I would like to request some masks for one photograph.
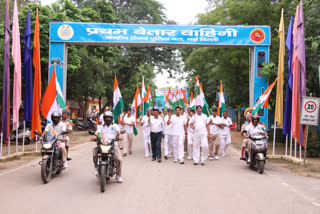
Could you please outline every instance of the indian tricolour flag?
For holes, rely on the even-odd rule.
[[[210,116],[209,107],[209,106],[205,98],[204,92],[202,86],[202,84],[200,84],[201,97],[203,102],[202,103],[202,113],[203,113],[208,116]]]
[[[56,72],[55,65],[54,65],[52,74],[51,75],[48,86],[42,99],[41,112],[44,118],[45,117],[51,124],[51,114],[55,111],[57,111],[61,113],[62,111],[66,106],[65,101],[63,97],[63,92],[62,94],[61,88],[56,76]]]
[[[169,90],[167,94],[164,94],[165,98],[164,100],[165,100],[164,110],[167,112],[170,107],[169,100],[170,95]]]
[[[135,137],[138,133],[137,128],[137,119],[141,116],[142,112],[141,106],[142,102],[140,93],[139,88],[139,87],[137,84],[137,87],[135,95],[132,106],[132,108],[134,108],[135,112],[134,110],[135,118],[135,124],[133,128],[134,133]]]
[[[169,87],[169,92],[167,93],[171,94],[169,96],[169,104],[171,105],[171,109],[174,110],[176,106],[176,98],[174,92],[171,93],[171,91]]]
[[[150,107],[150,103],[151,91],[149,87],[147,91],[145,94],[142,99],[143,101],[143,110],[142,114],[145,115],[146,115],[147,108],[148,110]]]
[[[223,88],[222,81],[220,81],[220,89],[219,94],[218,109],[218,114],[221,118],[222,117],[225,110],[225,99],[223,91]]]
[[[194,95],[195,99],[195,105],[198,106],[198,105],[203,106],[203,100],[201,96],[201,92],[199,79],[199,75],[198,74],[196,78],[195,91]]]
[[[195,110],[195,99],[193,97],[193,92],[191,92],[191,95],[189,107],[193,110]]]
[[[275,85],[277,81],[277,78],[267,89],[258,99],[258,100],[253,108],[252,113],[253,116],[254,114],[258,113],[258,111],[264,107],[267,108],[268,106],[268,101],[273,88],[274,88]]]
[[[125,108],[124,109],[124,104],[118,84],[116,76],[115,75],[114,82],[113,100],[113,109],[114,121],[116,124],[120,124],[121,123],[120,119],[120,115],[121,115]]]

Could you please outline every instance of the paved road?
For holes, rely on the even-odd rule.
[[[133,155],[125,157],[123,173],[124,183],[120,184],[112,182],[107,184],[105,193],[100,192],[98,181],[92,174],[92,164],[91,149],[95,143],[90,142],[73,149],[72,154],[73,159],[69,168],[60,175],[56,177],[48,184],[43,184],[40,177],[40,166],[34,160],[18,167],[0,171],[0,214],[7,214],[23,213],[34,214],[42,213],[51,214],[71,214],[75,213],[80,214],[96,213],[100,212],[122,214],[132,213],[165,214],[230,213],[255,213],[293,213],[320,214],[320,180],[292,175],[280,169],[269,164],[266,167],[266,173],[261,175],[254,171],[247,168],[243,162],[239,161],[239,155],[237,150],[230,148],[228,152],[228,156],[218,161],[207,162],[206,166],[194,166],[190,160],[183,165],[175,164],[171,159],[160,164],[144,158],[141,136],[135,138]]]

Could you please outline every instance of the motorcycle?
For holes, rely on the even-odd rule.
[[[18,129],[13,131],[13,135],[10,136],[10,141],[16,141],[16,134],[18,138],[18,142],[22,143],[23,142],[23,138],[25,138],[25,145],[26,145],[30,144],[31,140],[31,131],[30,127],[27,127],[26,125],[25,132],[24,131],[23,127],[23,123],[19,122],[19,126]]]
[[[94,131],[98,130],[97,129],[97,124],[95,120],[91,117],[89,117],[88,116],[87,121],[77,121],[75,125],[76,125],[76,127],[80,130],[85,130],[90,129]]]
[[[247,164],[250,168],[256,168],[261,175],[264,171],[264,167],[267,159],[267,144],[265,141],[265,136],[261,137],[260,133],[255,135],[249,136],[250,142],[247,146],[245,152],[245,160]]]
[[[114,148],[115,144],[119,139],[119,135],[118,133],[117,136],[109,142],[102,142],[100,137],[98,135],[96,138],[97,145],[98,151],[98,157],[97,161],[98,171],[98,178],[100,182],[100,188],[101,192],[105,192],[105,183],[109,181],[111,177],[113,177],[116,173],[117,168],[120,166],[120,162],[115,157],[115,153]],[[89,131],[89,134],[94,135],[94,131]],[[123,134],[127,131],[123,130],[119,133]]]
[[[47,183],[51,180],[52,176],[56,174],[60,174],[63,169],[64,169],[63,162],[61,147],[58,141],[58,137],[62,135],[68,134],[68,132],[66,131],[59,134],[61,135],[56,136],[52,134],[48,134],[41,139],[40,141],[42,145],[41,153],[42,155],[42,159],[39,163],[41,166],[41,178],[43,182],[43,183]],[[41,137],[41,134],[37,131],[33,132],[38,136]]]

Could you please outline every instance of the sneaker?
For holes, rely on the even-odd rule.
[[[224,153],[223,152],[222,157],[226,157],[226,154]]]
[[[217,156],[215,156],[215,160],[219,160],[219,157]]]
[[[201,162],[201,165],[204,166],[206,164],[203,162]]]
[[[155,161],[157,159],[153,158],[152,157],[152,161]]]
[[[132,155],[132,152],[129,152],[129,155]]]
[[[150,155],[146,155],[145,158],[148,158],[149,156]]]
[[[63,167],[64,165],[64,168],[68,168],[68,164],[65,160]]]
[[[161,163],[161,159],[156,160],[159,162],[157,163]]]
[[[93,174],[98,177],[98,170],[99,169],[95,168],[94,167]]]
[[[73,158],[69,157],[68,156],[67,161],[71,161],[72,159]]]
[[[182,159],[179,164],[184,164],[184,161]]]
[[[122,177],[117,175],[116,178],[116,182],[118,183],[122,183],[123,181],[123,179],[121,178]]]
[[[165,160],[168,160],[168,156],[164,156]]]
[[[177,159],[175,159],[174,161],[176,164],[177,160]]]
[[[211,161],[215,160],[211,157],[208,159]]]
[[[171,158],[173,156],[169,155],[168,154],[168,158]]]
[[[194,165],[198,165],[198,163],[194,162]]]

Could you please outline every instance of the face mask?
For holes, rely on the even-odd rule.
[[[112,121],[110,120],[106,120],[105,123],[107,126],[111,125]]]

